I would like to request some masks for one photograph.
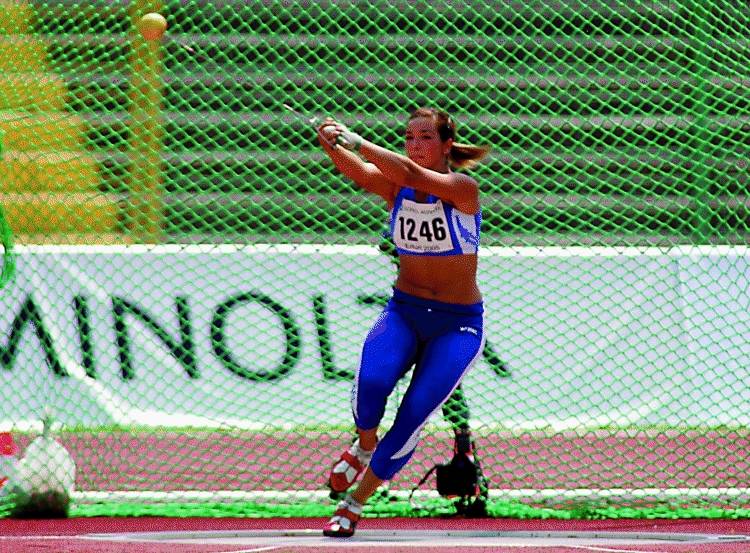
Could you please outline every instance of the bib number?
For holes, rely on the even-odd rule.
[[[453,250],[453,246],[449,235],[447,222],[441,202],[430,204],[422,204],[405,200],[398,212],[393,231],[394,242],[401,249],[418,252],[441,252]]]
[[[410,242],[418,242],[421,240],[428,242],[445,240],[447,234],[443,220],[439,218],[435,218],[430,221],[422,220],[419,225],[419,229],[417,232],[417,220],[410,218],[406,218],[402,216],[398,217],[400,232],[400,236],[401,240],[406,240]]]

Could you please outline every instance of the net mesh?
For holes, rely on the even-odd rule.
[[[419,105],[437,106],[455,116],[460,142],[491,145],[493,154],[472,172],[481,185],[484,239],[478,274],[486,305],[487,346],[457,394],[430,420],[414,459],[367,507],[366,514],[435,514],[454,507],[426,482],[418,503],[404,499],[424,473],[453,456],[453,431],[470,428],[488,487],[488,513],[494,516],[736,516],[748,506],[748,394],[745,382],[750,356],[747,171],[750,8],[745,3],[718,0],[461,2],[350,1],[92,2],[0,1],[0,226],[4,255],[0,301],[0,423],[23,451],[37,434],[44,409],[54,414],[57,436],[77,463],[73,512],[79,515],[155,514],[328,515],[332,504],[325,487],[329,467],[352,439],[349,390],[362,340],[387,297],[395,272],[392,258],[380,246],[387,215],[384,204],[340,176],[317,144],[308,117],[331,115],[381,145],[401,150],[406,115]],[[161,12],[169,24],[161,41],[145,41],[135,28],[146,12]],[[387,407],[386,428],[408,383],[400,382]]]

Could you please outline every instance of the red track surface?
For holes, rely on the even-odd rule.
[[[347,445],[340,435],[278,433],[274,434],[201,432],[185,433],[134,433],[66,434],[60,437],[77,462],[77,490],[138,490],[159,491],[182,490],[285,490],[322,489],[331,463]],[[750,487],[750,464],[746,453],[750,450],[750,435],[736,431],[699,433],[657,432],[617,433],[601,431],[579,435],[575,433],[547,435],[540,432],[529,432],[519,437],[501,434],[479,438],[477,443],[484,471],[493,489],[570,489],[736,487]],[[412,460],[392,484],[393,489],[410,489],[433,463],[446,461],[453,448],[448,436],[426,436]],[[25,446],[24,439],[18,439],[22,450]]]
[[[135,519],[75,519],[56,521],[36,521],[0,520],[0,551],[8,553],[33,552],[107,553],[203,553],[260,551],[263,549],[221,545],[187,545],[97,542],[76,537],[86,534],[97,533],[164,531],[304,529],[321,527],[323,519],[173,519],[139,518]],[[750,535],[750,520],[638,521],[617,520],[601,521],[542,521],[445,519],[365,519],[361,524],[361,529],[415,530],[552,531],[607,531],[733,534]],[[602,548],[581,546],[569,547],[498,547],[458,548],[443,547],[438,544],[413,547],[382,545],[367,548],[355,547],[345,541],[332,540],[332,544],[312,547],[284,547],[263,550],[281,553],[313,553],[317,551],[332,553],[375,550],[379,553],[427,553],[478,552],[514,553],[538,551],[542,553],[579,553],[583,551],[619,553],[638,552],[664,553],[747,553],[750,549],[750,543],[637,545]]]
[[[64,434],[61,439],[77,461],[77,490],[226,490],[321,489],[331,462],[347,444],[342,435],[227,433],[210,432],[188,433],[135,433]],[[499,434],[478,440],[485,473],[491,480],[492,489],[546,488],[750,487],[750,472],[747,460],[750,442],[748,434],[729,431],[725,434],[664,432],[561,434],[528,433],[520,437]],[[106,542],[80,538],[86,534],[123,532],[300,529],[321,529],[324,519],[229,519],[87,518],[56,521],[0,520],[0,552],[145,553],[230,553],[257,551],[284,553],[342,552],[375,550],[379,553],[484,552],[517,553],[531,551],[546,553],[602,552],[697,553],[750,553],[750,543],[676,544],[643,545],[606,548],[582,547],[446,547],[436,544],[406,547],[391,544],[368,548],[343,540],[310,547],[286,546],[275,549],[199,544],[186,545]],[[373,519],[363,519],[359,529],[514,531],[594,531],[673,532],[750,535],[750,520],[606,520],[594,521],[466,519]],[[426,468],[450,455],[449,437],[427,437],[393,487],[410,489]],[[21,450],[27,445],[19,438]]]

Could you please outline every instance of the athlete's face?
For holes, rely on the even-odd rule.
[[[423,167],[439,171],[447,170],[447,158],[453,140],[442,141],[436,127],[435,119],[429,117],[419,117],[409,121],[405,133],[405,148],[408,157]]]

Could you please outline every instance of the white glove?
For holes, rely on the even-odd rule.
[[[362,144],[363,140],[361,136],[351,131],[344,127],[336,139],[336,144],[348,150],[355,152],[359,150]]]

